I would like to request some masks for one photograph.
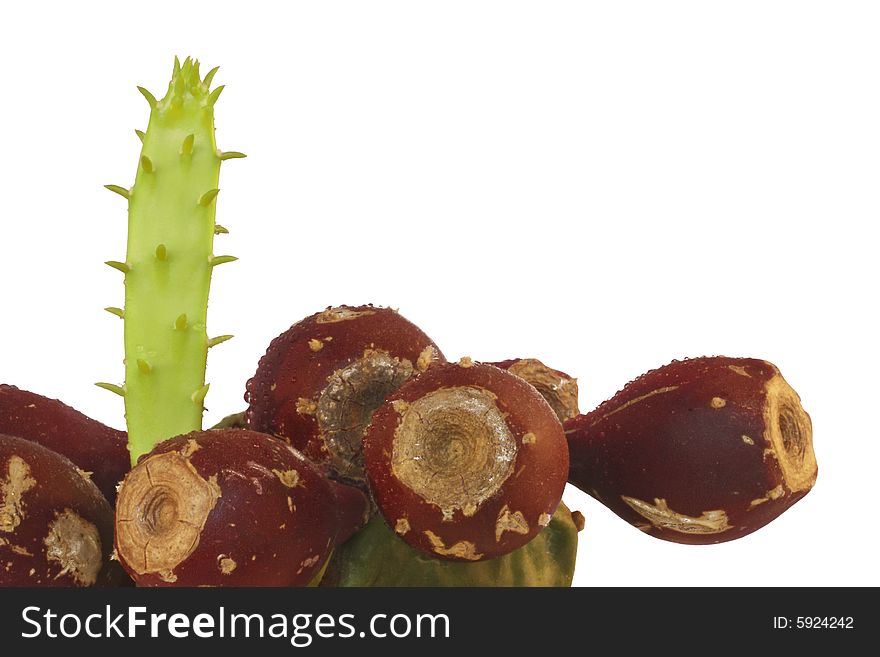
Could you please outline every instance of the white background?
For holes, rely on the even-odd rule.
[[[339,303],[393,305],[432,336],[450,359],[468,355],[485,361],[533,355],[580,378],[582,410],[588,411],[643,371],[681,357],[718,354],[767,358],[778,365],[812,416],[820,475],[814,491],[769,526],[739,541],[710,547],[679,546],[645,536],[574,488],[564,498],[586,515],[575,581],[577,585],[878,585],[876,488],[878,456],[877,227],[880,171],[880,9],[871,2],[320,2],[153,2],[145,3],[15,3],[4,8],[0,33],[0,380],[60,399],[105,422],[122,427],[122,402],[91,383],[122,380],[122,323],[100,309],[124,302],[121,276],[100,263],[125,257],[125,201],[101,188],[104,183],[132,184],[139,147],[133,128],[145,128],[149,111],[135,84],[163,95],[175,54],[200,57],[203,70],[222,65],[215,82],[228,85],[217,108],[218,145],[250,156],[223,165],[217,218],[231,233],[217,238],[214,252],[242,258],[214,272],[209,333],[234,333],[236,339],[211,351],[207,423],[243,408],[243,388],[270,339],[304,316]]]

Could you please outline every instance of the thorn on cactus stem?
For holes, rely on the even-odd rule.
[[[211,384],[206,384],[194,392],[191,396],[192,401],[197,405],[202,405],[209,390]]]
[[[207,89],[209,88],[212,82],[215,75],[219,68],[219,65],[210,70],[205,76],[203,83]]]
[[[118,194],[126,199],[130,199],[130,194],[129,190],[121,186],[112,184],[110,184],[103,186],[107,189],[117,194]]]
[[[216,198],[219,193],[219,188],[215,188],[208,191],[203,194],[198,200],[198,204],[204,207],[208,207],[212,201]]]
[[[175,56],[172,77],[176,77],[180,72],[181,66],[178,56]]]
[[[143,359],[137,359],[136,363],[140,372],[143,374],[150,374],[152,370],[151,364],[147,361]]]
[[[227,229],[221,225],[217,224],[215,224],[214,230],[214,234],[216,235],[223,234],[227,234],[229,233],[228,229]]]
[[[191,133],[185,137],[181,145],[180,152],[181,155],[191,155],[193,151],[194,139],[194,134]]]
[[[214,91],[211,92],[208,98],[208,105],[213,106],[217,101],[225,86],[223,85],[217,87]]]
[[[107,307],[103,309],[111,314],[115,315],[121,319],[124,319],[124,313],[123,309],[116,307]]]
[[[188,320],[187,315],[184,313],[177,317],[174,324],[174,328],[177,330],[182,331],[186,329],[188,324]]]
[[[208,348],[211,348],[231,339],[235,336],[232,335],[223,335],[212,338],[210,338],[207,343]]]
[[[220,160],[223,161],[231,159],[245,158],[247,155],[243,153],[234,151],[220,151],[219,156]]]
[[[156,247],[155,254],[157,260],[161,261],[165,261],[167,258],[167,249],[165,244],[160,244]]]
[[[146,173],[152,173],[154,170],[154,166],[150,158],[143,154],[140,159],[140,163],[142,170]]]
[[[149,103],[151,109],[155,108],[157,104],[157,101],[153,94],[143,87],[139,86],[137,88]]]
[[[106,261],[105,264],[123,273],[129,273],[131,269],[129,265],[123,262],[115,261]]]
[[[145,137],[145,132],[135,128],[135,132],[139,139],[142,144],[143,144]]]
[[[123,387],[115,384],[104,382],[95,383],[96,386],[114,393],[120,396],[125,397],[125,391]]]
[[[228,255],[224,255],[220,256],[214,256],[210,258],[209,263],[212,267],[222,264],[238,260],[238,258],[234,256]]]

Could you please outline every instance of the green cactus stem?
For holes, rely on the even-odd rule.
[[[151,112],[147,131],[135,131],[143,144],[134,185],[129,190],[113,184],[106,187],[128,200],[128,244],[125,262],[110,261],[106,264],[122,272],[125,278],[125,308],[110,307],[105,310],[124,319],[125,386],[99,385],[124,396],[130,451],[133,463],[159,441],[201,428],[204,400],[210,386],[205,383],[207,349],[232,336],[209,339],[206,330],[208,297],[213,267],[236,259],[230,256],[214,256],[213,249],[214,234],[223,233],[214,223],[221,161],[230,157],[216,149],[214,129],[214,106],[223,86],[209,90],[216,68],[201,78],[198,61],[189,58],[181,65],[175,57],[174,71],[166,95],[159,101],[147,89],[138,88],[150,104]]]
[[[365,527],[336,549],[325,567],[326,573],[320,585],[326,587],[535,587],[570,587],[574,573],[579,531],[568,508],[561,502],[548,526],[527,544],[503,556],[471,563],[434,558],[409,546],[377,514]]]

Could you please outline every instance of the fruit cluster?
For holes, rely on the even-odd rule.
[[[247,410],[211,430],[191,432],[159,443],[129,470],[125,436],[56,401],[6,385],[0,391],[0,487],[0,585],[86,585],[119,583],[125,579],[112,556],[139,586],[452,585],[568,585],[573,574],[577,533],[584,519],[560,503],[566,480],[580,487],[636,527],[656,537],[682,543],[713,543],[741,537],[772,520],[810,490],[816,475],[809,417],[777,369],[766,361],[717,357],[685,360],[648,372],[587,415],[578,414],[576,380],[531,358],[484,364],[466,358],[449,363],[432,339],[393,309],[370,306],[342,306],[321,311],[299,322],[272,341],[246,388]]]
[[[505,555],[525,546],[549,524],[559,505],[568,474],[568,449],[560,420],[539,392],[525,380],[501,368],[464,359],[450,364],[430,338],[394,310],[372,306],[327,308],[295,324],[272,342],[247,385],[245,412],[238,428],[195,432],[166,441],[141,458],[120,487],[116,521],[116,551],[121,562],[139,585],[305,585],[317,576],[335,548],[368,521],[376,508],[397,537],[428,557],[456,561],[475,562]]]
[[[233,336],[207,337],[207,301],[213,268],[236,258],[213,253],[214,236],[229,233],[214,220],[221,162],[245,155],[216,149],[213,110],[223,86],[210,90],[217,68],[201,77],[198,60],[182,63],[176,59],[168,91],[161,101],[142,88],[151,111],[133,187],[107,186],[128,201],[129,231],[126,260],[106,263],[125,275],[125,305],[105,309],[125,322],[125,383],[98,385],[125,397],[127,433],[111,429],[56,400],[0,384],[0,586],[87,586],[131,583],[146,586],[570,585],[574,571],[577,537],[585,519],[560,502],[566,482],[575,484],[647,534],[679,543],[714,543],[738,538],[768,523],[809,491],[816,479],[810,419],[776,367],[763,360],[711,357],[675,362],[642,375],[589,414],[579,414],[577,380],[530,357],[491,363],[464,358],[451,363],[425,333],[394,310],[370,305],[332,307],[301,320],[272,341],[246,388],[247,411],[202,431],[207,351]]]

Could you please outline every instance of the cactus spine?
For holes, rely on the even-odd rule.
[[[205,384],[207,349],[222,340],[209,340],[206,329],[208,295],[213,267],[235,258],[214,255],[215,211],[222,154],[216,148],[214,130],[214,105],[223,86],[209,90],[216,68],[201,79],[198,62],[189,58],[181,65],[175,57],[174,71],[166,95],[158,101],[148,90],[138,87],[152,108],[147,131],[137,133],[143,144],[134,185],[130,190],[109,184],[107,188],[128,199],[128,243],[125,263],[110,260],[107,264],[122,272],[125,278],[125,309],[106,309],[124,320],[125,386],[100,385],[124,396],[131,457],[133,463],[159,441],[201,428],[204,400],[209,386]]]

